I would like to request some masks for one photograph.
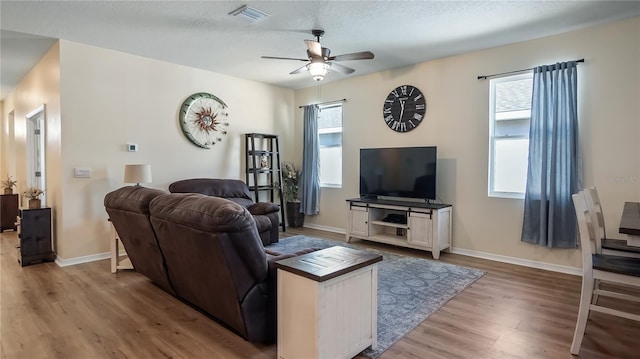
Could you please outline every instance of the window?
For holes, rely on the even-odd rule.
[[[532,73],[498,78],[490,81],[490,124],[489,175],[489,197],[524,198],[527,172],[529,136],[529,126],[531,114],[532,84]]]
[[[320,185],[323,187],[335,187],[340,188],[342,185],[342,103],[319,107],[318,126],[320,161]]]

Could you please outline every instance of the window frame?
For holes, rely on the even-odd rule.
[[[529,78],[533,78],[533,72],[528,72],[522,74],[510,75],[492,79],[490,80],[489,93],[489,142],[488,171],[488,197],[520,199],[525,199],[525,192],[516,192],[498,191],[494,190],[495,174],[495,159],[496,141],[507,139],[511,140],[524,139],[529,140],[529,135],[517,135],[495,136],[496,118],[495,106],[496,104],[496,84],[507,82],[516,81]],[[529,120],[531,120],[531,109],[529,109]],[[527,110],[522,110],[518,111],[512,111],[523,113]]]
[[[338,102],[340,103],[335,103],[323,105],[318,105],[320,113],[324,110],[331,108],[338,107],[340,108],[340,127],[334,127],[323,129],[318,128],[318,136],[324,133],[340,133],[340,146],[320,146],[319,150],[324,147],[328,148],[335,147],[340,147],[341,151],[341,165],[339,170],[340,172],[340,183],[326,183],[322,182],[322,178],[319,179],[319,184],[321,188],[342,188],[343,184],[343,175],[344,173],[342,164],[344,159],[344,154],[343,150],[344,146],[344,122],[343,124],[344,116],[344,112],[343,102]],[[322,171],[322,162],[319,157],[320,164],[319,169],[319,173],[323,172]],[[329,132],[326,130],[333,130],[335,129],[339,129],[339,131],[333,131]]]

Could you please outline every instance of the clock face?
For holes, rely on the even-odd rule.
[[[199,147],[207,149],[221,141],[223,136],[227,134],[227,130],[229,125],[228,118],[227,107],[225,103],[214,95],[207,93],[197,93],[188,97],[183,103],[180,109],[179,120],[182,130],[186,137],[194,144]]]
[[[393,130],[397,132],[408,132],[416,128],[423,120],[426,109],[426,101],[424,96],[419,89],[410,85],[402,85],[390,92],[385,101],[383,107],[383,115],[385,123]]]

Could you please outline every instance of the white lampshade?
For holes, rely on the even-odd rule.
[[[313,62],[309,64],[308,63],[307,68],[310,74],[314,80],[319,81],[323,80],[324,77],[328,71],[330,66],[328,66],[330,65],[323,62]]]
[[[147,164],[132,164],[130,165],[125,165],[124,180],[125,183],[135,183],[138,187],[142,183],[151,183],[152,181],[151,167]]]

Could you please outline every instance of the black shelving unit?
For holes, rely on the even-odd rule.
[[[271,134],[250,133],[245,134],[246,172],[246,183],[249,188],[254,194],[254,198],[256,202],[261,201],[261,194],[266,195],[265,200],[271,202],[279,204],[281,215],[280,222],[283,232],[286,231],[285,216],[285,208],[281,189],[282,179],[281,163],[278,136]]]

